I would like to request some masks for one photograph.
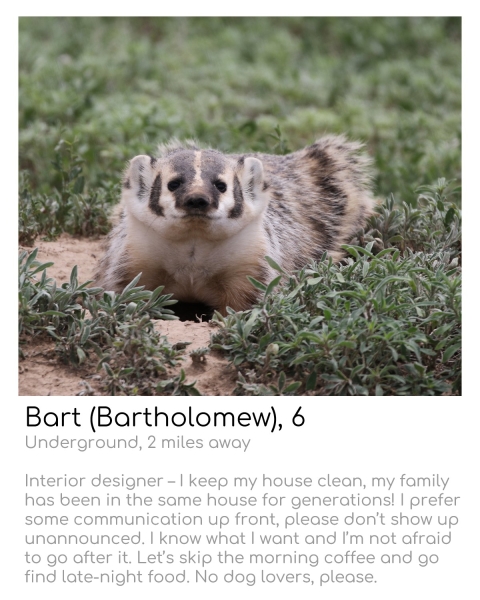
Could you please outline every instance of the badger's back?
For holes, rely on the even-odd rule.
[[[336,261],[343,255],[341,245],[347,243],[364,224],[366,219],[372,212],[375,203],[371,191],[371,159],[361,152],[362,144],[348,141],[344,136],[329,136],[318,139],[313,145],[284,156],[261,154],[252,154],[262,161],[265,172],[265,180],[270,190],[270,200],[264,222],[265,231],[282,260],[285,270],[291,270],[301,268],[312,259],[319,259],[326,250]]]

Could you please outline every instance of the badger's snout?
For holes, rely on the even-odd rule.
[[[198,190],[182,195],[178,195],[175,199],[175,205],[176,209],[185,212],[187,216],[205,216],[213,210],[218,207],[218,203],[207,193],[203,190]]]
[[[211,207],[211,203],[205,195],[193,194],[186,197],[181,208],[187,211],[207,211]]]

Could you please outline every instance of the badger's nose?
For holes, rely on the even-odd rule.
[[[195,195],[189,196],[185,199],[184,206],[185,210],[190,211],[190,210],[197,211],[206,211],[210,204],[208,200],[205,196],[200,195]]]

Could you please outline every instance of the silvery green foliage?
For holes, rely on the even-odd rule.
[[[19,259],[19,315],[20,351],[27,335],[50,335],[56,342],[56,349],[63,360],[76,366],[89,363],[96,357],[98,370],[103,369],[103,385],[108,395],[152,395],[159,392],[163,395],[177,394],[186,395],[199,394],[193,384],[186,384],[184,374],[172,379],[168,374],[167,367],[177,364],[179,352],[153,328],[153,319],[176,319],[169,307],[177,302],[168,295],[163,295],[161,287],[152,292],[136,286],[139,276],[129,283],[121,293],[105,292],[100,288],[88,287],[90,282],[79,284],[76,266],[72,269],[70,280],[58,288],[55,280],[47,276],[47,269],[52,263],[39,263],[36,259],[38,250],[34,249],[31,253],[21,252]]]
[[[378,208],[378,214],[370,220],[375,227],[364,236],[371,239],[365,246],[353,245],[344,246],[349,258],[337,265],[327,258],[302,270],[281,286],[279,277],[268,287],[263,286],[264,301],[250,311],[215,318],[221,326],[213,338],[213,347],[223,350],[239,371],[237,394],[396,395],[431,395],[461,393],[461,325],[460,210],[448,197],[452,190],[443,179],[435,185],[421,192],[415,212],[406,204],[395,206],[391,200]]]

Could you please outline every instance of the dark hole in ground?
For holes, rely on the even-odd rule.
[[[210,321],[213,315],[214,309],[202,303],[187,303],[179,301],[178,303],[169,307],[179,318],[182,321],[206,322]]]

